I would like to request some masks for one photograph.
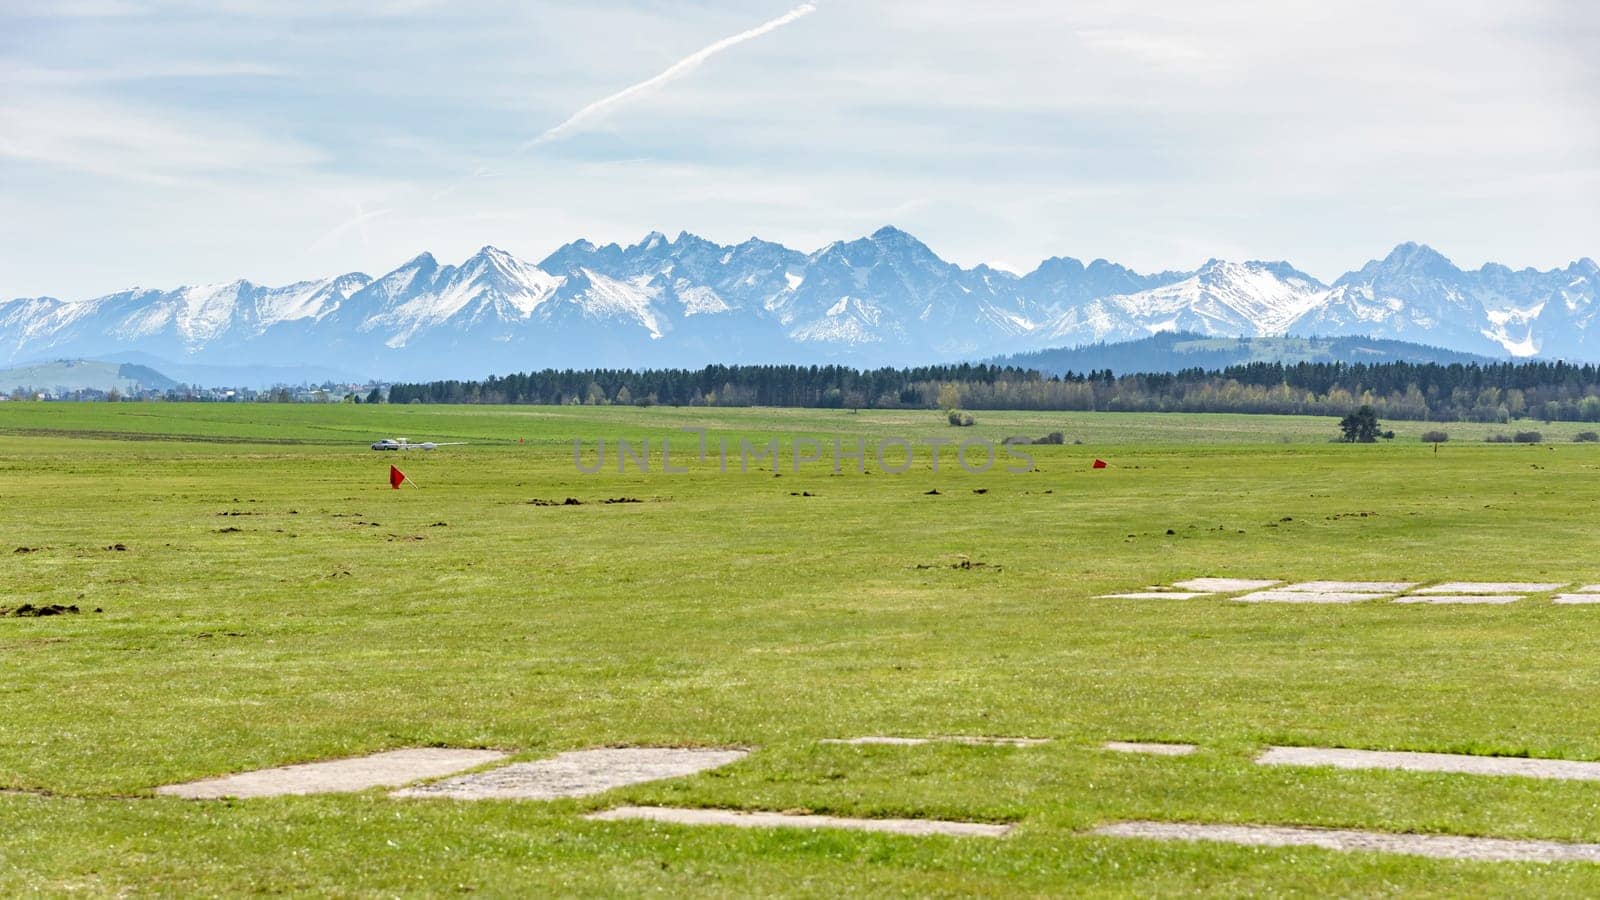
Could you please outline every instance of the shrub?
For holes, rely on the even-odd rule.
[[[1593,431],[1585,431],[1574,436],[1574,441],[1587,443],[1592,442],[1600,442],[1600,433]]]
[[[947,420],[950,425],[961,427],[968,427],[975,424],[974,418],[969,414],[964,414],[956,410],[950,410],[947,414]]]
[[[1011,436],[1002,440],[1002,444],[1011,445],[1030,445],[1034,444],[1045,445],[1060,445],[1066,443],[1062,432],[1052,432],[1040,438],[1031,438],[1024,436]]]
[[[1485,438],[1485,441],[1489,443],[1511,443],[1512,441],[1511,437],[1503,434],[1493,434]]]
[[[1446,432],[1439,430],[1430,430],[1421,435],[1422,442],[1427,443],[1443,443],[1448,441],[1449,437]]]
[[[1537,431],[1525,431],[1521,432],[1517,432],[1514,437],[1514,442],[1531,444],[1543,442],[1543,434]]]

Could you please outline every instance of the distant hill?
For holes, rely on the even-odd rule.
[[[9,394],[16,390],[57,393],[92,390],[108,392],[114,389],[127,394],[147,390],[163,391],[178,387],[178,382],[151,368],[141,365],[85,360],[61,360],[52,362],[38,363],[0,370],[0,392]]]
[[[1382,363],[1395,362],[1454,364],[1487,363],[1497,361],[1489,357],[1401,341],[1360,337],[1210,337],[1194,333],[1170,332],[1126,342],[1051,349],[994,358],[993,363],[1037,370],[1052,375],[1109,369],[1118,374],[1141,372],[1174,372],[1189,368],[1216,369],[1255,362],[1279,362],[1289,364],[1304,362]]]
[[[127,363],[160,371],[186,385],[196,385],[207,388],[246,388],[260,390],[282,385],[301,385],[331,383],[340,384],[365,383],[369,378],[355,372],[330,366],[304,365],[211,365],[177,362],[143,353],[128,352],[108,355],[101,359],[114,363]]]

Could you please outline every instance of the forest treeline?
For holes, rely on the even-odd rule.
[[[1343,416],[1361,405],[1371,405],[1380,417],[1405,420],[1505,422],[1517,419],[1600,422],[1600,367],[1554,362],[1475,364],[1400,363],[1301,363],[1254,363],[1215,370],[1189,369],[1177,372],[1115,375],[1109,370],[1048,376],[1030,369],[982,364],[863,370],[839,366],[710,366],[696,370],[549,370],[485,379],[392,385],[388,398],[391,403],[539,404],[814,407],[819,408],[926,409],[940,408],[1087,411],[1222,412]]]

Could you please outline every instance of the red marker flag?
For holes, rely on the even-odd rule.
[[[1092,468],[1097,469],[1105,469],[1108,465],[1105,461],[1097,458],[1093,462]]]
[[[408,480],[406,475],[393,465],[390,468],[389,479],[392,489],[398,490],[404,482]]]

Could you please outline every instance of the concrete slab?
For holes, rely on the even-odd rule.
[[[1261,580],[1226,578],[1204,577],[1175,582],[1173,586],[1180,589],[1209,593],[1229,593],[1265,589],[1281,583],[1281,580]]]
[[[1234,598],[1236,602],[1265,603],[1338,604],[1360,602],[1383,599],[1389,595],[1373,593],[1326,591],[1317,592],[1309,591],[1270,590],[1253,593]]]
[[[1403,604],[1430,604],[1434,605],[1467,604],[1494,605],[1514,603],[1526,598],[1521,595],[1491,595],[1457,596],[1435,595],[1411,595],[1398,598],[1393,602]]]
[[[1402,834],[1368,831],[1279,826],[1127,822],[1096,827],[1094,835],[1172,841],[1205,841],[1247,846],[1283,847],[1306,846],[1346,852],[1376,852],[1462,860],[1531,862],[1600,862],[1600,844],[1421,834]]]
[[[1600,584],[1591,584],[1582,586],[1576,589],[1576,593],[1600,593]]]
[[[1509,593],[1539,593],[1552,591],[1564,586],[1564,583],[1492,582],[1448,582],[1415,590],[1411,593],[1422,595],[1438,594],[1457,595],[1489,595]]]
[[[1012,825],[917,819],[878,819],[714,809],[686,809],[662,807],[620,807],[590,814],[584,818],[597,821],[649,821],[685,825],[705,825],[755,828],[841,829],[913,836],[1004,837],[1014,829]]]
[[[1187,600],[1210,596],[1210,593],[1167,591],[1149,591],[1102,595],[1096,599],[1167,600]]]
[[[749,751],[737,749],[606,748],[566,752],[548,759],[515,764],[397,791],[391,796],[409,798],[446,798],[462,800],[506,799],[539,800],[589,796],[623,786],[686,776],[730,764],[746,757]]]
[[[924,745],[930,743],[930,738],[899,737],[891,736],[864,736],[852,738],[820,739],[817,743],[826,744],[849,745],[874,745],[913,746]]]
[[[1562,594],[1555,597],[1554,602],[1558,604],[1570,605],[1591,604],[1600,604],[1600,593],[1575,593],[1573,594]]]
[[[1295,592],[1343,592],[1385,594],[1401,593],[1417,586],[1417,582],[1371,581],[1310,581],[1286,585],[1277,590]]]
[[[861,737],[819,740],[820,744],[914,746],[935,743],[952,743],[981,746],[1007,746],[1018,747],[1035,746],[1048,743],[1050,739],[1044,738],[978,736],[945,736],[923,737],[873,736],[861,736]]]
[[[1154,755],[1175,756],[1189,755],[1197,751],[1197,745],[1180,743],[1133,742],[1109,741],[1102,745],[1102,749],[1119,752]]]
[[[398,787],[418,780],[441,777],[503,759],[508,755],[500,751],[439,748],[416,748],[384,752],[361,757],[278,767],[156,788],[158,794],[193,799],[246,798],[363,791],[375,787]]]
[[[1576,761],[1542,758],[1502,757],[1403,751],[1375,751],[1340,748],[1292,747],[1271,747],[1256,759],[1257,764],[1340,768],[1345,769],[1382,769],[1567,780],[1600,780],[1600,762]]]

